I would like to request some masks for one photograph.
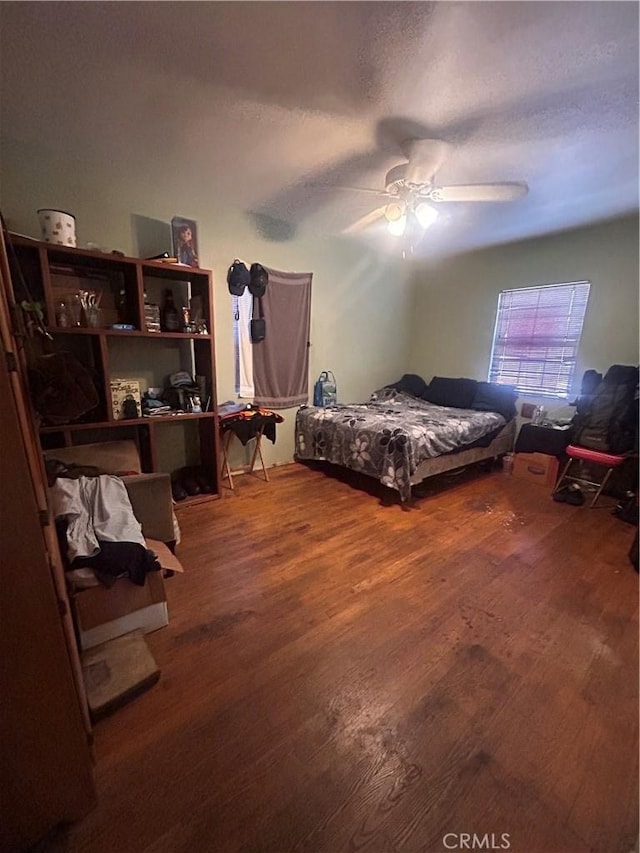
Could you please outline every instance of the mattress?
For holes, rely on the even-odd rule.
[[[393,391],[381,399],[372,398],[368,403],[335,406],[329,408],[301,407],[296,414],[296,441],[295,458],[299,460],[324,460],[376,478],[383,484],[398,491],[403,501],[410,498],[412,484],[422,464],[430,460],[456,454],[465,449],[485,451],[507,422],[500,413],[443,407],[398,391]],[[447,463],[445,470],[459,466]]]

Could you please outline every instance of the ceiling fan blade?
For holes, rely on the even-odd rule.
[[[390,197],[391,194],[384,190],[365,187],[360,187],[345,185],[324,184],[312,183],[306,183],[305,187],[320,188],[330,190],[337,190],[373,194],[382,197]]]
[[[359,233],[380,219],[384,217],[386,208],[386,204],[366,214],[358,219],[348,227],[342,230],[343,234]]]
[[[506,202],[515,200],[525,196],[528,192],[528,185],[523,182],[503,182],[505,183],[458,185],[453,185],[441,187],[434,187],[426,194],[433,202]]]
[[[443,140],[425,139],[410,140],[403,148],[409,161],[406,167],[405,181],[410,184],[426,184],[431,182],[434,176],[441,167],[449,151],[449,146]]]

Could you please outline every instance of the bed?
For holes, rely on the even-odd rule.
[[[302,406],[296,414],[296,459],[326,461],[373,477],[387,487],[397,490],[403,503],[410,500],[412,487],[428,477],[484,460],[500,457],[513,449],[515,437],[515,406],[512,401],[507,407],[495,404],[503,411],[445,406],[406,392],[400,383],[373,393],[368,403],[332,406],[328,408]],[[476,397],[467,395],[459,400],[473,402]]]

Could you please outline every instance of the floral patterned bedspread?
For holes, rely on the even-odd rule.
[[[296,414],[296,460],[325,460],[373,476],[385,485],[399,491],[402,500],[409,500],[411,493],[411,477],[420,463],[427,459],[453,451],[472,443],[505,424],[505,418],[498,413],[443,407],[391,389],[374,392],[369,403],[334,406],[329,408],[301,407]]]

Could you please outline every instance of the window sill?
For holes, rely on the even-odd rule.
[[[539,391],[541,392],[521,392],[516,389],[519,399],[527,398],[533,400],[544,398],[543,399],[556,402],[559,404],[569,405],[570,395],[558,395],[548,392]]]

